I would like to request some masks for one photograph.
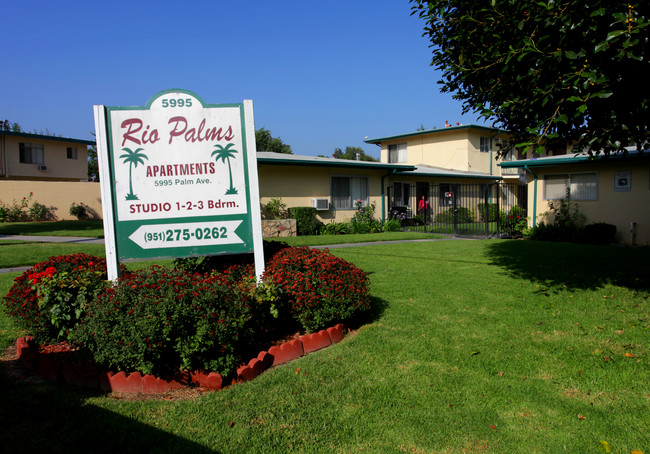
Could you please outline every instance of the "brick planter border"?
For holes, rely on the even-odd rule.
[[[157,377],[149,374],[143,375],[139,372],[128,373],[123,372],[101,371],[91,367],[83,367],[75,363],[63,361],[54,354],[40,354],[33,338],[29,337],[19,337],[16,341],[17,356],[27,370],[35,372],[47,380],[56,382],[63,381],[73,386],[91,389],[99,389],[106,392],[160,394],[194,385],[212,390],[222,389],[226,381],[220,373],[200,370],[189,372],[179,372],[172,377]],[[247,363],[237,368],[236,377],[231,384],[253,380],[269,368],[283,364],[342,340],[348,331],[343,324],[338,324],[333,327],[295,339],[261,352]]]

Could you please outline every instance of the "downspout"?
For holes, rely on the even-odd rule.
[[[393,169],[391,173],[386,175],[382,176],[381,181],[381,201],[382,219],[382,223],[386,221],[385,204],[385,179],[387,176],[391,176],[395,174],[397,169]]]
[[[490,149],[489,153],[490,169],[490,175],[493,175],[493,149],[492,142],[493,140],[491,136],[490,138]]]
[[[537,198],[538,178],[536,174],[529,169],[528,165],[524,165],[524,169],[531,174],[534,178],[534,190],[533,211],[533,221],[532,226],[534,227],[536,224],[536,219]]]

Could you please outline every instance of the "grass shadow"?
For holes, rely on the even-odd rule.
[[[96,453],[135,452],[149,453],[178,452],[209,453],[216,452],[201,445],[135,420],[88,403],[86,399],[92,396],[91,392],[66,388],[39,380],[16,379],[8,376],[5,370],[0,370],[0,418],[3,422],[0,426],[0,444],[4,452],[48,452],[53,453],[92,452]],[[4,369],[8,366],[4,363],[0,369]]]
[[[387,301],[379,297],[371,296],[370,309],[366,311],[361,312],[351,319],[345,322],[349,329],[355,330],[364,325],[370,324],[380,319],[385,311],[389,304]]]
[[[526,240],[488,242],[487,249],[491,264],[501,267],[509,274],[515,277],[543,284],[551,290],[560,288],[573,289],[595,289],[604,285],[611,284],[639,291],[650,291],[650,248],[638,248],[599,246]]]

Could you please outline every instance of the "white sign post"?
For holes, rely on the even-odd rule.
[[[259,280],[264,270],[263,249],[252,100],[237,104],[208,105],[194,93],[181,89],[163,91],[152,97],[145,107],[94,107],[108,271],[110,280],[119,277],[119,262],[126,260],[151,259],[254,252],[256,273]]]

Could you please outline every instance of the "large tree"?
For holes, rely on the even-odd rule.
[[[347,146],[344,152],[339,148],[335,148],[333,155],[333,158],[365,161],[376,162],[379,160],[365,153],[363,149],[359,147],[353,147]]]
[[[257,151],[264,151],[289,154],[292,154],[291,146],[283,143],[281,139],[272,137],[271,132],[263,127],[255,131],[256,147]]]
[[[574,148],[608,152],[632,146],[642,149],[648,142],[650,111],[649,18],[650,2],[646,0],[480,0],[439,0],[431,1],[411,0],[413,13],[425,20],[424,35],[430,39],[433,51],[432,66],[442,71],[441,90],[462,101],[464,113],[472,111],[493,122],[494,126],[511,132],[516,143],[521,147],[533,145],[540,151],[545,147],[574,143]]]
[[[100,180],[99,169],[96,144],[88,147],[87,151],[88,169],[88,180],[90,181],[99,182]]]

